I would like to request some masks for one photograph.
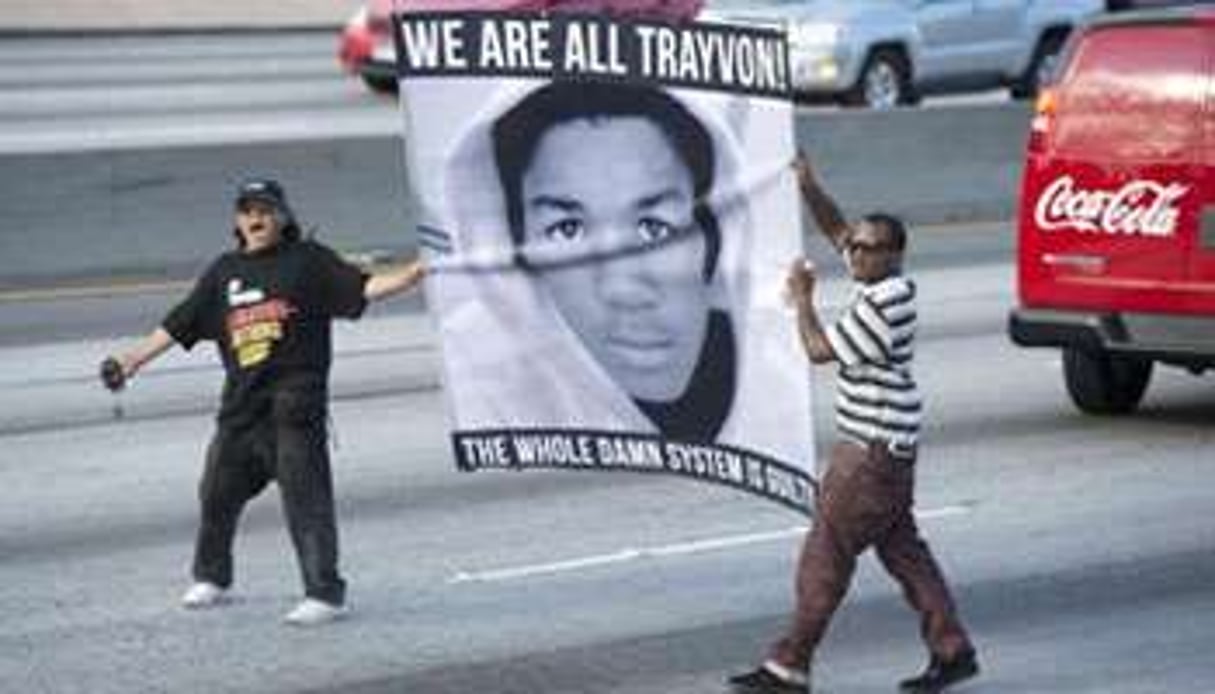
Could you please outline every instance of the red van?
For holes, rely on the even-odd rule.
[[[1074,33],[1051,83],[1040,95],[1029,138],[1020,199],[1018,254],[1018,307],[1010,313],[1009,330],[1012,340],[1020,346],[1062,348],[1065,383],[1073,401],[1084,412],[1105,414],[1126,413],[1137,408],[1156,363],[1185,367],[1197,374],[1215,364],[1215,6],[1110,14]]]

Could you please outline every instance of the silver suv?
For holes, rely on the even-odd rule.
[[[1049,70],[1071,29],[1105,8],[1105,0],[710,0],[707,16],[710,20],[785,28],[789,35],[794,90],[807,100],[834,100],[844,104],[882,109],[916,103],[922,93],[971,90],[1007,86],[1015,98],[1031,97]]]

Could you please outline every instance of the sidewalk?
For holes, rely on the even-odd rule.
[[[0,5],[0,34],[151,31],[192,31],[279,29],[337,29],[361,4],[360,0],[4,0]]]

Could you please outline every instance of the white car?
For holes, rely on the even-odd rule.
[[[799,97],[881,109],[916,103],[923,93],[970,90],[1006,86],[1017,99],[1032,96],[1051,67],[1071,29],[1107,8],[1104,0],[712,0],[705,16],[709,20],[784,28],[789,37],[794,88]]]

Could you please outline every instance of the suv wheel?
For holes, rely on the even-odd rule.
[[[1045,35],[1040,39],[1033,55],[1024,73],[1016,79],[1010,87],[1010,95],[1016,99],[1027,99],[1034,98],[1040,89],[1050,78],[1057,62],[1066,38],[1066,33],[1059,31]]]
[[[1129,413],[1138,406],[1149,382],[1153,366],[1153,361],[1065,347],[1063,351],[1063,363],[1066,386],[1073,402],[1078,408],[1086,413],[1104,415]]]
[[[869,56],[853,88],[843,95],[843,103],[848,106],[865,107],[877,110],[884,110],[915,102],[910,82],[910,71],[905,58],[897,51],[889,49],[880,49]]]

